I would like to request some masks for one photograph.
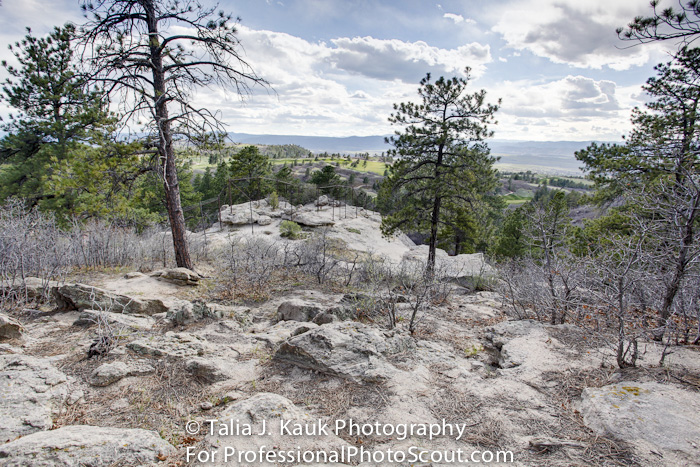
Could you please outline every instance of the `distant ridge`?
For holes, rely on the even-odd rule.
[[[242,133],[229,133],[229,137],[235,142],[251,144],[277,145],[290,144],[294,144],[308,149],[313,152],[327,152],[331,153],[354,152],[384,152],[391,148],[384,141],[384,136],[372,136],[330,137],[287,135],[258,135]]]
[[[501,157],[496,166],[504,170],[532,170],[539,173],[559,173],[580,174],[581,164],[575,158],[574,153],[589,146],[593,141],[534,141],[493,139],[487,141],[493,155]],[[386,151],[392,147],[385,143],[385,136],[372,136],[330,137],[287,135],[260,135],[241,133],[229,133],[231,140],[238,143],[272,145],[294,144],[305,148],[315,153],[325,152],[332,153],[351,153],[366,152],[377,154]]]

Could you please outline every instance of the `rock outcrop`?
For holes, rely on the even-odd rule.
[[[151,315],[169,311],[161,299],[142,299],[114,293],[92,286],[76,283],[78,284],[67,284],[57,288],[54,292],[54,298],[59,308],[65,310],[97,310],[114,312],[118,313]]]
[[[159,436],[156,432],[140,429],[130,429],[81,425],[61,427],[55,430],[29,435],[0,446],[0,463],[7,467],[22,467],[26,466],[43,467],[105,466],[119,465],[140,466],[153,465],[175,452],[175,448]]]
[[[326,434],[310,435],[296,435],[283,432],[280,425],[284,422],[289,429],[299,425],[311,425],[318,421],[309,412],[296,406],[288,399],[282,396],[270,393],[259,393],[249,398],[236,402],[219,415],[218,419],[228,426],[228,419],[240,424],[248,424],[252,429],[252,433],[261,433],[264,421],[267,435],[240,436],[222,431],[216,423],[211,430],[214,434],[206,436],[206,443],[223,453],[233,448],[239,452],[248,451],[258,452],[263,446],[269,452],[274,445],[274,451],[322,451],[339,450],[349,445],[330,431]],[[252,464],[248,462],[239,463],[236,454],[227,460],[222,455],[212,463],[198,464],[205,465],[247,466]],[[270,467],[278,465],[283,462],[255,462],[255,466]]]
[[[154,325],[155,321],[152,317],[146,316],[129,315],[118,313],[104,312],[93,310],[86,310],[81,312],[77,320],[74,321],[72,325],[88,327],[98,324],[102,320],[108,324],[118,327],[123,327],[143,331],[151,329]]]
[[[297,321],[304,322],[311,321],[319,314],[323,311],[321,307],[313,303],[297,299],[282,302],[277,309],[277,321]]]
[[[53,424],[53,418],[69,397],[68,377],[45,360],[30,356],[18,354],[0,355],[0,442],[5,442],[20,436],[24,436],[39,431],[49,430]]]
[[[202,356],[210,349],[210,345],[203,339],[197,336],[187,333],[180,333],[168,332],[157,339],[147,338],[143,338],[137,339],[127,344],[126,347],[139,355],[157,357],[167,357],[182,358],[187,357]]]
[[[397,370],[386,360],[387,356],[415,349],[415,343],[411,337],[398,334],[387,335],[376,329],[357,322],[343,322],[324,325],[291,338],[282,344],[275,354],[275,359],[302,367],[338,376],[360,382],[378,382],[386,379]]]
[[[105,363],[96,368],[90,375],[90,384],[94,386],[103,387],[110,385],[126,377],[133,376],[144,376],[152,373],[156,370],[150,364],[143,362],[138,362],[128,363],[117,361],[118,362]]]
[[[201,276],[192,270],[182,267],[167,269],[155,271],[149,275],[152,277],[156,277],[160,280],[183,286],[196,286],[200,283]]]
[[[0,313],[0,340],[7,339],[16,339],[22,337],[22,325],[15,319],[5,314]]]
[[[581,396],[580,410],[585,424],[598,434],[627,442],[647,450],[660,451],[666,460],[665,465],[691,465],[700,459],[700,399],[696,393],[683,390],[671,385],[627,381],[601,387],[584,389]],[[670,455],[680,456],[678,464],[666,456]]]

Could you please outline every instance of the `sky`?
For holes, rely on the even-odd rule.
[[[195,103],[219,112],[229,131],[241,133],[322,136],[364,136],[392,134],[397,129],[388,122],[394,103],[416,100],[419,81],[429,72],[434,77],[464,76],[465,67],[471,67],[469,91],[487,90],[487,102],[502,101],[493,128],[497,139],[543,141],[618,141],[631,130],[630,113],[635,106],[643,106],[645,99],[641,86],[654,74],[653,65],[668,61],[672,44],[635,45],[618,39],[615,29],[629,23],[636,16],[652,12],[646,0],[221,0],[218,7],[241,19],[237,27],[242,53],[258,75],[269,82],[271,91],[259,88],[243,97],[214,88],[199,89],[193,97]],[[22,38],[30,26],[34,35],[45,35],[56,25],[84,22],[77,0],[3,0],[0,9],[0,58],[11,62],[13,57],[6,46]],[[0,116],[11,110],[0,101]],[[2,68],[0,81],[8,77]],[[216,4],[200,0],[205,6]]]

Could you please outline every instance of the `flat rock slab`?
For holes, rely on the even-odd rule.
[[[700,460],[700,396],[695,392],[686,391],[675,386],[648,382],[642,383],[628,381],[597,388],[587,388],[582,392],[580,408],[585,424],[597,433],[634,444],[649,449],[674,451],[696,461]]]
[[[142,299],[114,293],[95,287],[83,284],[68,284],[57,288],[54,292],[54,297],[59,308],[67,310],[97,310],[120,313],[131,314],[151,315],[169,311],[166,306],[160,299]]]
[[[128,363],[122,362],[111,362],[102,364],[93,371],[90,377],[90,384],[94,386],[103,387],[110,385],[126,377],[133,376],[143,376],[155,372],[155,369],[149,364],[145,362],[132,362]]]
[[[77,320],[72,323],[76,326],[91,326],[97,324],[102,320],[111,325],[118,327],[124,327],[139,330],[150,330],[155,324],[155,320],[149,316],[140,316],[117,313],[105,312],[94,310],[86,310],[81,312]]]
[[[360,382],[377,382],[385,380],[397,370],[384,357],[415,349],[415,342],[411,337],[398,334],[385,334],[378,330],[357,322],[341,322],[328,324],[290,338],[280,346],[275,355],[276,360],[294,364],[298,366],[338,376]]]
[[[0,457],[2,465],[9,467],[32,466],[37,467],[110,466],[114,465],[147,466],[157,464],[160,459],[175,452],[175,448],[159,436],[156,432],[140,429],[111,428],[82,425],[73,425],[46,432],[32,434],[0,446]]]
[[[177,358],[188,357],[201,356],[212,350],[206,340],[198,336],[187,333],[181,333],[167,332],[165,335],[154,338],[144,338],[138,339],[127,344],[127,348],[139,355],[158,357],[173,357]]]
[[[269,393],[259,393],[249,398],[235,403],[216,417],[219,421],[210,426],[204,425],[209,433],[204,441],[214,449],[218,449],[218,456],[213,463],[197,464],[195,465],[258,466],[272,467],[283,463],[267,462],[238,462],[237,452],[258,451],[262,448],[266,451],[326,451],[333,450],[337,451],[348,446],[346,442],[336,436],[332,431],[334,424],[329,422],[327,432],[313,435],[297,435],[292,431],[295,426],[308,426],[312,428],[318,425],[318,418],[296,406],[288,399],[280,395]],[[249,426],[253,433],[263,433],[263,423],[268,434],[246,436],[228,432],[228,428],[233,424]],[[237,451],[226,460],[224,455],[227,449]],[[289,432],[281,431],[281,423],[285,423]]]
[[[20,436],[28,435],[37,431],[49,430],[53,424],[53,417],[68,398],[69,392],[67,376],[55,368],[47,361],[34,357],[18,354],[0,355],[0,442],[5,442]]]

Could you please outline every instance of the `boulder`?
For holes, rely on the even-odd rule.
[[[143,362],[136,362],[128,364],[124,362],[113,362],[102,364],[93,371],[90,377],[90,384],[99,387],[104,387],[112,384],[128,376],[144,376],[152,373],[156,370],[150,364]]]
[[[385,334],[378,330],[358,322],[343,322],[327,324],[291,338],[282,344],[275,354],[275,359],[287,363],[360,382],[377,382],[385,380],[397,370],[384,357],[415,349],[415,342],[411,337],[395,333]]]
[[[337,200],[335,200],[326,195],[321,195],[314,203],[314,205],[319,207],[328,206],[333,206],[335,207],[340,206],[340,202]]]
[[[157,278],[160,280],[183,286],[198,286],[200,279],[200,275],[189,269],[182,267],[175,268],[155,271],[149,275]]]
[[[124,327],[137,330],[149,330],[154,326],[155,321],[152,317],[148,316],[127,315],[119,313],[104,312],[93,310],[86,310],[81,312],[77,320],[73,322],[73,326],[83,326],[88,327],[97,324],[100,320],[104,320],[108,324],[118,327]]]
[[[197,357],[199,358],[192,358],[186,362],[186,370],[195,377],[207,383],[213,383],[229,379],[229,376],[226,368],[217,361],[206,358]]]
[[[166,318],[170,320],[175,324],[180,325],[190,324],[205,319],[214,319],[219,317],[216,312],[208,307],[204,302],[197,300],[191,302],[183,300],[179,300],[173,305],[171,305],[170,309],[167,313]]]
[[[323,311],[320,307],[312,303],[297,299],[286,301],[279,305],[277,312],[277,321],[298,321],[302,322],[311,321],[320,313]]]
[[[15,319],[5,314],[0,313],[0,339],[16,339],[21,337],[23,328],[21,324]]]
[[[318,424],[318,419],[295,405],[288,399],[280,395],[269,393],[259,393],[251,397],[234,403],[220,414],[212,427],[206,426],[208,434],[205,441],[209,446],[215,446],[222,453],[233,448],[238,452],[249,451],[258,452],[261,448],[265,451],[271,451],[270,447],[274,446],[274,451],[339,451],[349,445],[333,433],[334,423],[329,421],[326,433],[308,434],[294,434],[292,430],[297,426],[313,428]],[[248,462],[238,464],[238,456],[234,455],[227,459],[222,454],[212,462],[198,465],[228,466],[232,467],[253,465]],[[234,421],[239,426],[248,425],[256,435],[249,436],[239,436],[226,429],[232,424],[228,421]],[[257,461],[254,465],[263,467],[272,467],[282,463]],[[264,422],[267,434],[257,435],[262,432]],[[289,432],[282,431],[281,426],[283,422]]]
[[[68,284],[57,288],[54,292],[54,297],[59,308],[66,310],[98,310],[129,314],[151,315],[168,311],[168,309],[160,299],[141,299],[114,293],[92,286],[81,284]]]
[[[270,225],[272,222],[272,217],[271,217],[267,215],[260,215],[258,218],[257,223],[262,226]]]
[[[230,206],[228,210],[221,210],[221,221],[223,224],[234,225],[232,226],[245,225],[255,223],[259,220],[259,215],[254,211],[251,213],[246,204],[244,209],[237,211],[232,211]]]
[[[49,362],[35,357],[18,354],[0,355],[0,442],[6,442],[20,436],[24,436],[37,431],[49,430],[53,424],[53,416],[57,414],[69,395],[68,380],[66,375],[52,366]]]
[[[292,212],[286,213],[281,217],[286,220],[290,220],[302,226],[313,227],[332,226],[336,224],[332,219],[317,215],[314,211],[296,211]]]
[[[175,453],[175,448],[163,439],[155,432],[142,429],[132,429],[78,425],[61,427],[55,430],[29,435],[0,446],[0,458],[4,466],[11,467],[30,466],[39,467],[107,466],[118,465],[143,466],[156,464],[167,456]]]
[[[621,440],[639,447],[641,451],[653,450],[682,456],[682,465],[691,465],[700,458],[700,399],[697,392],[686,391],[675,386],[650,382],[643,383],[628,381],[597,388],[587,388],[582,391],[580,409],[585,424],[598,434]],[[665,455],[667,461],[666,465],[681,465],[673,462]]]

